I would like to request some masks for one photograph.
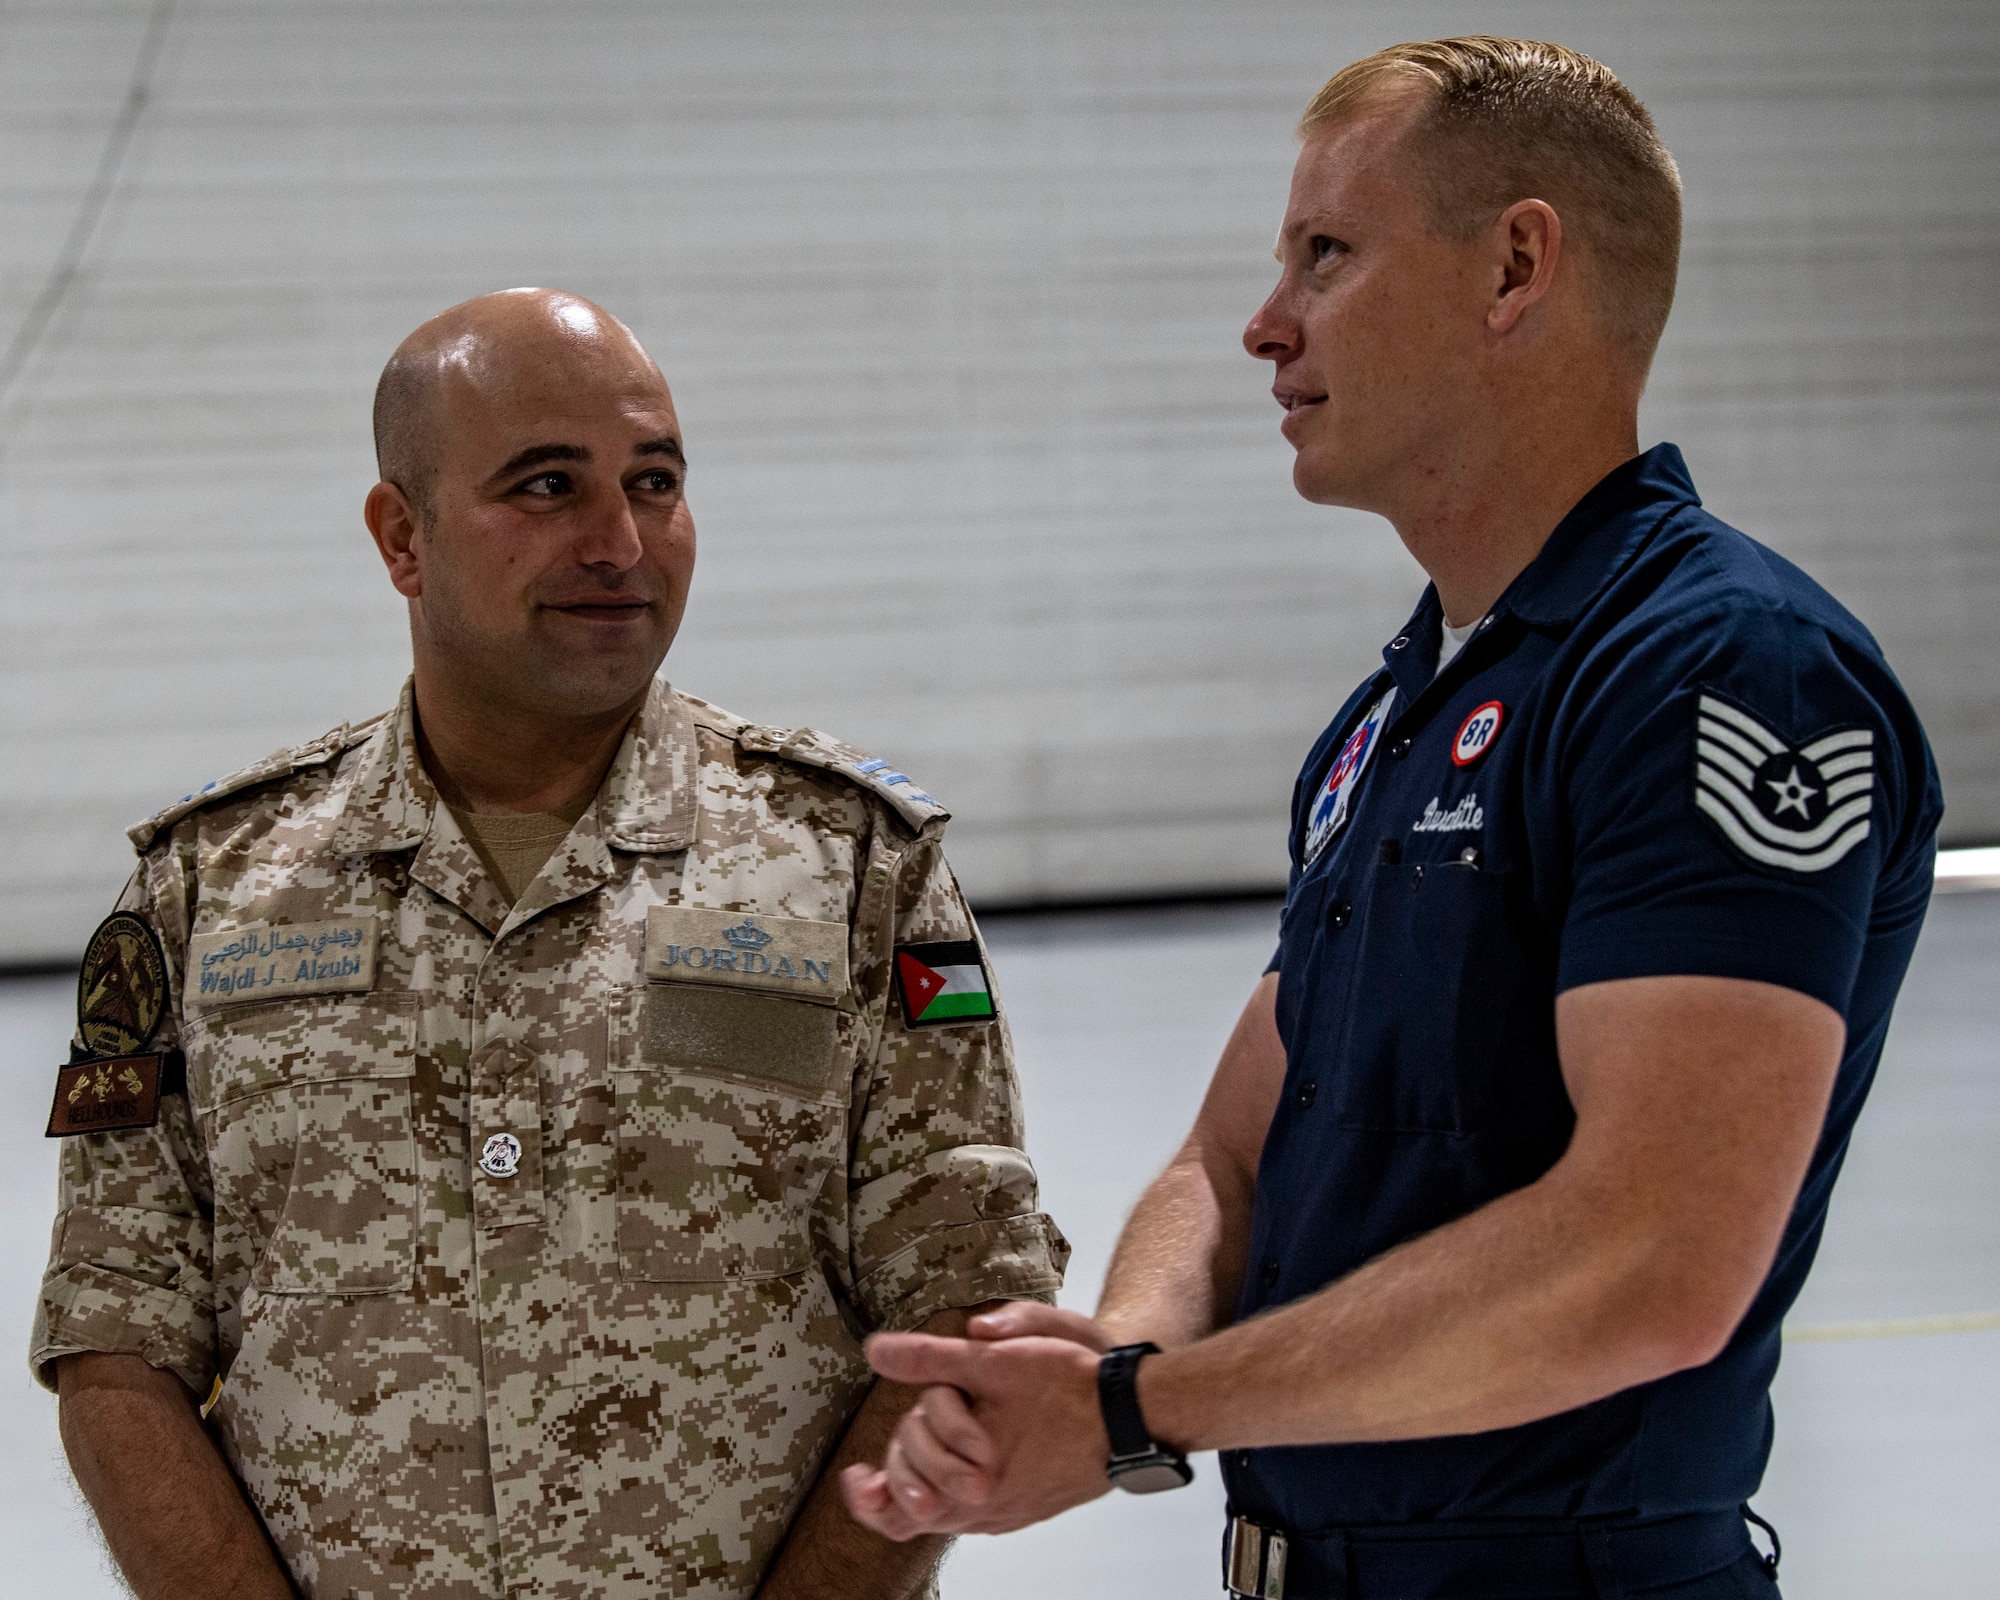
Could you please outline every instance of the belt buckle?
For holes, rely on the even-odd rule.
[[[1283,1600],[1287,1545],[1284,1533],[1264,1528],[1246,1518],[1236,1516],[1229,1525],[1225,1565],[1225,1594],[1238,1600]]]

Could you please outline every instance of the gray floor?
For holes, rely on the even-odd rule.
[[[1090,1306],[1123,1212],[1190,1120],[1215,1054],[1270,949],[1273,914],[1251,909],[1004,921],[990,930],[1017,1037],[1045,1197],[1076,1245],[1068,1303]],[[1759,1507],[1787,1536],[1786,1591],[1796,1600],[2000,1595],[2000,1330],[1955,1335],[1792,1343],[1778,1384],[1778,1446]],[[1792,1325],[1812,1327],[2000,1309],[2000,893],[1939,898],[1836,1203],[1824,1253]],[[947,1569],[946,1600],[1213,1595],[1221,1494],[1210,1462],[1191,1491],[1147,1502],[1109,1498],[1024,1535],[967,1541]],[[64,979],[0,984],[0,1128],[0,1296],[21,1339],[44,1247],[54,1156],[41,1135],[52,1072],[69,1025],[70,987]],[[52,1403],[22,1377],[0,1387],[0,1428],[15,1445],[0,1458],[0,1547],[8,1551],[10,1591],[89,1600],[121,1592],[105,1573],[59,1458]]]

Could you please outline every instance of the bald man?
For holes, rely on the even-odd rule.
[[[120,1567],[139,1596],[740,1597],[891,1600],[932,1590],[941,1539],[899,1547],[854,1526],[832,1489],[842,1465],[879,1456],[910,1393],[871,1382],[860,1341],[876,1329],[958,1333],[974,1309],[1054,1293],[1067,1248],[1037,1204],[1004,1026],[977,933],[939,846],[946,812],[902,774],[820,734],[748,724],[655,677],[683,615],[696,552],[680,426],[661,372],[616,319],[573,295],[522,289],[456,306],[411,335],[383,372],[375,415],[380,472],[364,516],[410,619],[415,669],[395,710],[255,763],[131,829],[140,867],[85,955],[78,1030],[49,1127],[63,1139],[60,1209],[33,1333],[32,1368],[58,1392],[65,1448]]]

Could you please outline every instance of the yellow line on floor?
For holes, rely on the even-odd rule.
[[[1916,1318],[1786,1327],[1784,1337],[1787,1342],[1842,1342],[2000,1330],[2000,1310],[1940,1315]]]

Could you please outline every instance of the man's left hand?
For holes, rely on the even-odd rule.
[[[868,1341],[868,1358],[877,1374],[901,1383],[927,1386],[899,1426],[881,1468],[853,1465],[842,1474],[842,1491],[856,1521],[898,1542],[925,1533],[1004,1533],[1047,1519],[1107,1492],[1110,1449],[1098,1405],[1096,1352],[1069,1338],[1023,1337],[993,1342],[960,1341],[915,1334],[883,1334]]]

